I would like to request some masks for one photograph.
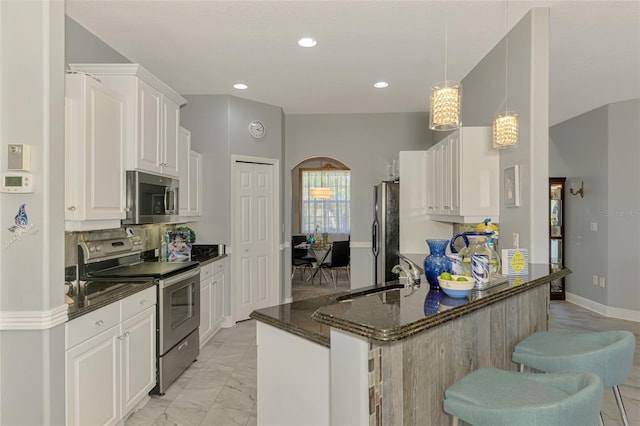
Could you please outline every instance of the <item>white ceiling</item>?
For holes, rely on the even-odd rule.
[[[444,16],[448,27],[448,79],[461,80],[497,43],[506,33],[506,1],[308,1],[120,0],[66,0],[66,12],[72,18],[132,61],[141,64],[181,94],[229,94],[282,107],[287,114],[312,113],[351,113],[428,111],[429,86],[444,79]],[[550,123],[555,124],[608,103],[640,97],[640,1],[515,1],[508,2],[509,29],[533,7],[550,7]],[[313,36],[320,43],[313,49],[301,49],[295,42],[302,36]],[[380,79],[391,83],[387,89],[373,89],[372,84]],[[231,88],[236,81],[248,84],[250,89],[241,91]]]

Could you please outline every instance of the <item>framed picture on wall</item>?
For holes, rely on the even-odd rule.
[[[519,165],[515,165],[504,169],[503,186],[504,205],[507,207],[517,207],[520,205],[519,192]]]

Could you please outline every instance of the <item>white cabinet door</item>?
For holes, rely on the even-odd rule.
[[[221,327],[222,323],[224,319],[224,273],[218,273],[213,277],[212,288],[212,327],[214,335]]]
[[[162,94],[157,90],[142,80],[137,78],[138,114],[137,143],[136,149],[137,155],[137,167],[143,170],[160,173],[163,152],[162,151],[161,113],[162,111]]]
[[[455,132],[448,136],[447,140],[449,160],[448,162],[449,168],[449,183],[448,183],[450,207],[449,214],[452,215],[460,215],[460,181],[459,177],[460,167],[460,136],[459,132]]]
[[[203,213],[201,212],[202,200],[202,154],[194,151],[190,151],[189,156],[189,197],[188,212],[189,216],[199,216]]]
[[[212,310],[212,289],[213,277],[211,277],[201,281],[200,296],[200,327],[199,331],[200,339],[200,347],[204,346],[211,337],[213,333]]]
[[[180,149],[178,141],[179,137],[180,106],[168,98],[163,96],[162,101],[162,144],[160,165],[162,174],[178,177],[179,173],[179,156]]]
[[[122,345],[122,360],[121,364],[122,382],[121,405],[122,409],[121,416],[125,415],[141,401],[156,384],[156,335],[155,331],[156,323],[156,307],[152,306],[123,322],[121,327],[122,333],[119,338]]]
[[[91,425],[108,425],[115,424],[120,420],[119,401],[120,377],[120,361],[119,346],[120,327],[116,326],[68,350],[65,355],[66,367],[66,406],[67,424],[80,426]]]
[[[434,214],[436,206],[436,174],[435,157],[436,157],[434,148],[426,151],[426,168],[427,172],[426,193],[426,198],[427,214]]]
[[[123,163],[124,141],[124,101],[118,94],[96,80],[86,75],[75,74],[66,76],[65,133],[65,160],[67,164],[65,171],[65,219],[72,222],[66,224],[67,230],[107,229],[119,226],[119,221],[125,217],[124,207],[125,197],[125,175]],[[93,222],[85,223],[87,221],[112,221],[104,223]]]
[[[428,206],[434,205],[433,209],[428,207],[432,219],[445,222],[478,223],[489,217],[495,222],[499,222],[499,191],[498,187],[499,171],[499,152],[491,147],[491,127],[464,127],[451,133],[447,138],[428,150],[428,165],[432,163],[435,176],[433,180],[434,184],[429,186]]]
[[[191,134],[187,129],[180,127],[179,131],[178,148],[179,146],[178,161],[178,167],[179,173],[178,177],[180,182],[179,195],[179,212],[180,216],[189,216],[190,194],[190,171],[189,167],[191,147]]]

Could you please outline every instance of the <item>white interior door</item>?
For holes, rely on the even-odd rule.
[[[232,276],[232,302],[235,306],[234,313],[234,321],[246,320],[253,310],[271,306],[278,303],[278,286],[279,262],[277,248],[278,244],[277,239],[278,219],[275,214],[277,204],[274,165],[258,163],[234,161],[234,189],[232,193],[234,209],[232,216],[233,229],[232,246],[233,271]]]

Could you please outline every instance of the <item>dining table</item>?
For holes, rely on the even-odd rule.
[[[295,248],[307,250],[309,254],[310,254],[317,260],[314,264],[311,272],[305,281],[311,280],[313,284],[313,280],[321,269],[321,265],[326,262],[331,252],[332,248],[332,243],[315,243],[303,242],[293,247]]]

